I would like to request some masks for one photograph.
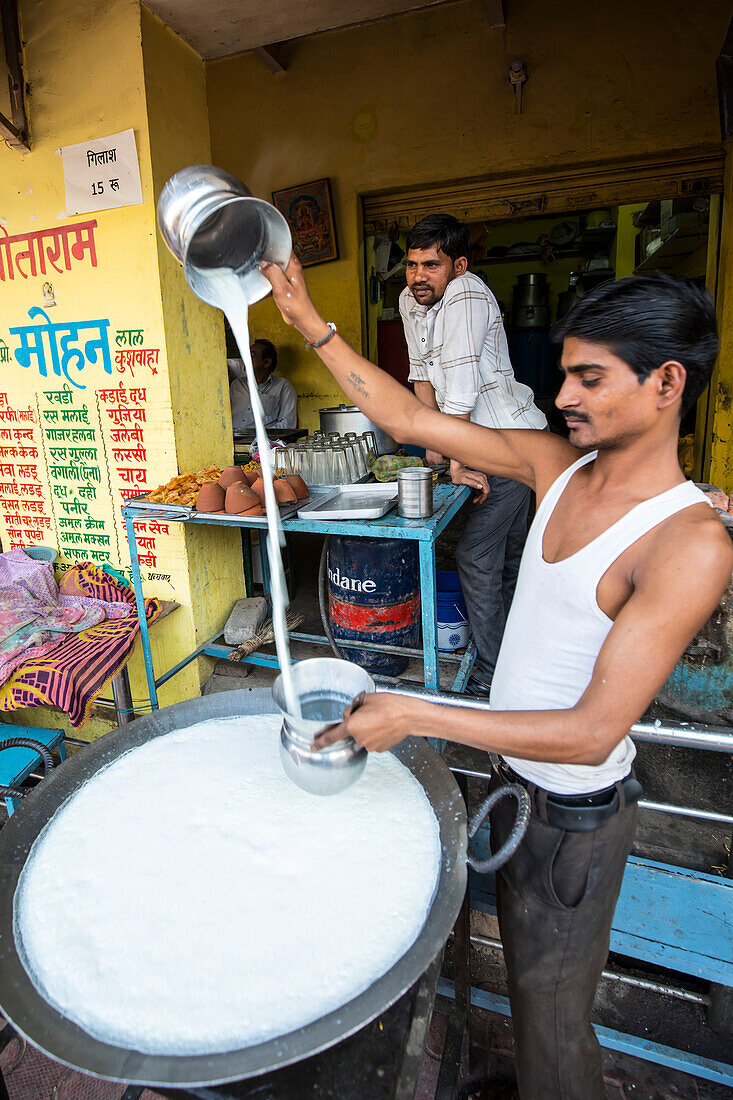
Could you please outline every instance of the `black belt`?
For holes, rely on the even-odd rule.
[[[586,794],[568,795],[545,790],[514,771],[503,759],[499,758],[497,772],[502,782],[509,784],[518,783],[528,791],[534,814],[550,826],[572,832],[590,832],[600,827],[613,816],[638,801],[642,793],[642,787],[631,771],[625,778],[604,789]]]

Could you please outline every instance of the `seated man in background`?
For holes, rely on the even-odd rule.
[[[297,396],[293,385],[287,380],[274,374],[277,364],[277,349],[268,339],[256,339],[250,348],[254,370],[264,414],[264,422],[267,430],[292,429],[297,428]],[[227,367],[230,380],[230,397],[233,431],[238,432],[254,432],[254,420],[248,383],[243,362],[231,331],[227,327]]]

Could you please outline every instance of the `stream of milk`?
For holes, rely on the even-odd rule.
[[[289,644],[286,622],[286,609],[289,602],[282,561],[281,548],[285,541],[274,491],[272,459],[269,440],[265,427],[263,411],[251,357],[248,321],[248,301],[239,278],[232,270],[222,269],[215,272],[207,272],[207,289],[213,291],[232,328],[244,364],[255,425],[257,445],[262,469],[268,530],[267,545],[271,587],[272,615],[276,648],[288,713],[295,717],[301,717],[299,700],[293,685]]]

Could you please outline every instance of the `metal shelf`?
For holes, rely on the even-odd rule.
[[[390,514],[375,520],[305,520],[294,517],[282,518],[283,532],[300,532],[408,539],[417,543],[422,614],[422,650],[425,687],[438,688],[438,663],[442,656],[438,649],[436,599],[435,546],[437,538],[471,495],[470,489],[464,485],[440,484],[434,487],[434,514],[427,519],[413,520]],[[188,664],[202,654],[220,657],[227,657],[231,647],[219,645],[217,635],[186,655],[178,664],[156,679],[153,665],[135,528],[135,520],[146,521],[152,512],[128,500],[122,509],[126,530],[151,710],[159,709],[157,689]],[[247,529],[266,528],[266,518],[224,514],[220,515],[184,514],[179,512],[166,517],[164,522],[191,525],[238,527]],[[461,658],[453,689],[462,691],[468,678],[475,653],[475,648],[470,645]],[[277,657],[259,653],[242,658],[248,663],[277,667]],[[265,591],[269,590],[269,574],[265,542],[264,538],[259,542]],[[296,639],[319,642],[319,636],[295,635]]]
[[[600,250],[610,247],[618,229],[614,226],[593,227],[582,230],[579,240],[571,245],[553,246],[553,255],[555,259],[576,258],[581,258]],[[508,254],[504,256],[486,256],[472,262],[474,266],[485,266],[499,264],[534,262],[547,263],[542,257],[538,245],[536,253],[530,254]]]
[[[643,260],[635,269],[634,274],[640,274],[654,270],[667,270],[673,267],[683,259],[691,254],[707,242],[708,234],[708,225],[699,226],[682,226],[673,231],[663,242],[657,250]]]

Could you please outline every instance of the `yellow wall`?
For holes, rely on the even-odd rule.
[[[181,268],[168,251],[159,233],[154,232],[154,237],[169,370],[169,400],[175,431],[175,457],[179,471],[196,470],[215,462],[223,468],[234,460],[222,313],[201,302],[188,288]],[[211,160],[204,66],[197,54],[142,5],[142,47],[154,194],[156,199],[169,176],[190,164],[207,163]],[[234,602],[244,594],[240,530],[203,527],[187,527],[186,570],[190,597],[188,606],[175,614],[188,618],[196,646],[221,629]],[[195,664],[171,681],[164,698],[190,697],[197,685]],[[186,652],[178,645],[178,652],[161,653],[158,669],[170,667]],[[212,661],[203,658],[198,674],[202,677],[210,671]]]
[[[733,160],[729,152],[726,169],[720,238],[719,266],[717,274],[717,310],[720,335],[720,351],[716,368],[711,381],[708,425],[710,436],[710,463],[709,472],[703,467],[703,475],[710,483],[721,486],[729,493],[733,492]],[[708,285],[714,280],[709,276]]]
[[[198,464],[231,461],[231,439],[221,323],[213,311],[199,305],[187,290],[175,264],[159,254],[154,201],[167,172],[193,160],[209,160],[208,130],[203,63],[188,47],[144,12],[136,0],[62,0],[50,6],[39,0],[24,0],[21,7],[30,97],[32,152],[25,157],[0,145],[0,224],[10,236],[95,219],[96,267],[88,254],[61,271],[0,281],[0,338],[10,348],[9,362],[3,363],[0,389],[13,409],[33,408],[38,477],[50,525],[41,542],[64,549],[66,525],[59,524],[65,475],[53,473],[50,447],[62,444],[48,437],[47,409],[87,409],[100,476],[88,513],[109,537],[108,560],[116,568],[130,564],[120,514],[121,499],[137,491],[120,478],[104,394],[120,386],[145,392],[138,402],[145,410],[143,457],[130,462],[145,472],[150,487]],[[184,536],[182,528],[170,525],[167,534],[154,534],[155,563],[143,568],[146,594],[178,601],[182,606],[152,632],[157,673],[170,666],[221,625],[233,602],[244,590],[237,532],[195,531]],[[113,134],[128,128],[134,129],[144,198],[141,205],[66,217],[60,146]],[[53,283],[56,305],[47,309],[52,323],[109,318],[111,374],[103,369],[101,357],[69,371],[71,384],[53,372],[49,356],[45,379],[35,359],[27,369],[14,358],[19,341],[8,329],[31,324],[27,311],[42,304],[42,285],[48,279]],[[118,366],[116,332],[132,328],[144,330],[144,347],[158,349],[158,366]],[[200,670],[194,664],[163,688],[162,702],[198,694]],[[10,527],[0,498],[0,532],[5,550],[10,546]],[[61,555],[61,564],[89,555],[84,544]],[[132,694],[142,698],[141,662],[136,658]],[[66,499],[77,499],[81,482],[72,477]],[[166,575],[170,580],[149,579],[150,573]],[[155,75],[146,84],[143,65]]]
[[[636,265],[636,237],[639,231],[633,223],[633,215],[644,210],[646,203],[621,205],[618,209],[617,233],[615,240],[615,270],[618,279],[632,274]]]
[[[507,32],[490,30],[483,0],[462,0],[370,25],[299,40],[286,45],[287,72],[273,77],[256,58],[247,55],[206,66],[213,160],[243,178],[257,195],[269,197],[271,191],[327,176],[332,180],[342,259],[309,269],[308,280],[317,305],[351,343],[362,345],[362,325],[359,193],[443,180],[618,157],[704,144],[719,139],[714,63],[730,12],[726,0],[704,0],[693,8],[679,0],[641,0],[636,4],[606,6],[571,0],[559,5],[533,0],[509,6]],[[282,348],[283,372],[306,397],[301,400],[301,419],[314,426],[319,405],[334,403],[334,385],[316,358],[304,352],[299,336],[282,325],[270,301],[253,309],[252,327]],[[516,114],[506,76],[511,59],[522,56],[529,69],[522,116]]]

